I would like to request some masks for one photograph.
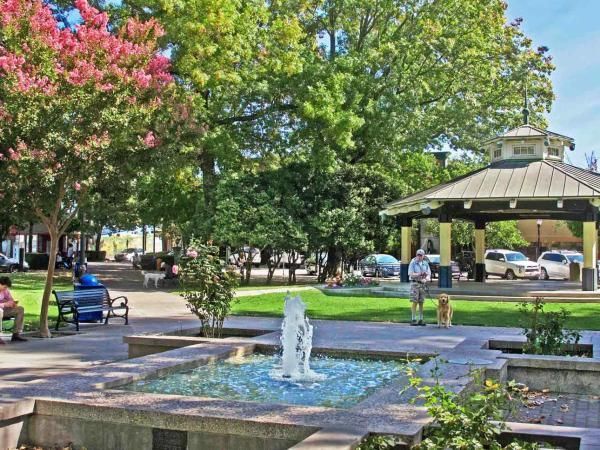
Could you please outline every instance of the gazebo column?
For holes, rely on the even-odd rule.
[[[587,212],[584,219],[583,226],[584,263],[582,273],[582,291],[593,291],[597,290],[598,284],[597,275],[597,235],[598,231],[596,226],[597,212],[596,208],[594,208]]]
[[[408,267],[412,257],[411,253],[412,241],[412,218],[404,217],[400,217],[398,220],[401,230],[401,256],[400,279],[401,282],[409,283]]]
[[[485,259],[484,261],[485,253],[485,227],[486,223],[483,221],[476,221],[475,224],[474,236],[475,238],[475,256],[474,279],[477,282],[485,282]]]
[[[439,228],[440,232],[439,236],[440,242],[440,261],[438,287],[442,288],[452,288],[451,255],[451,232],[452,218],[448,213],[442,212],[439,217]]]

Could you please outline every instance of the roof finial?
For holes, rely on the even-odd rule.
[[[526,125],[530,124],[529,123],[529,116],[528,101],[527,80],[527,75],[525,78],[524,105],[524,107],[522,111],[523,115],[523,123]]]

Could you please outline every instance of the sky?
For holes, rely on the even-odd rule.
[[[552,76],[553,85],[556,98],[549,116],[549,130],[575,138],[576,150],[567,152],[567,161],[576,166],[586,167],[585,155],[595,151],[600,158],[599,128],[600,124],[600,27],[598,20],[600,13],[600,0],[508,0],[509,5],[507,15],[509,20],[519,17],[523,18],[522,28],[526,35],[533,39],[534,48],[541,45],[549,47],[556,69]]]

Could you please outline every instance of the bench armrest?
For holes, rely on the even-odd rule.
[[[121,306],[126,306],[128,303],[128,298],[125,296],[117,296],[119,297],[109,298],[109,303],[111,307],[113,307],[113,303],[117,300],[122,299],[121,304]]]

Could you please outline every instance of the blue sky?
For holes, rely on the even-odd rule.
[[[598,127],[600,123],[600,51],[600,28],[598,20],[600,16],[600,0],[509,0],[509,7],[507,13],[509,20],[519,17],[524,19],[522,27],[525,33],[533,39],[535,47],[542,45],[549,47],[556,69],[552,76],[556,98],[549,116],[549,130],[573,137],[576,141],[576,150],[567,154],[572,164],[585,167],[586,163],[585,156],[594,150],[600,158],[600,151]]]

